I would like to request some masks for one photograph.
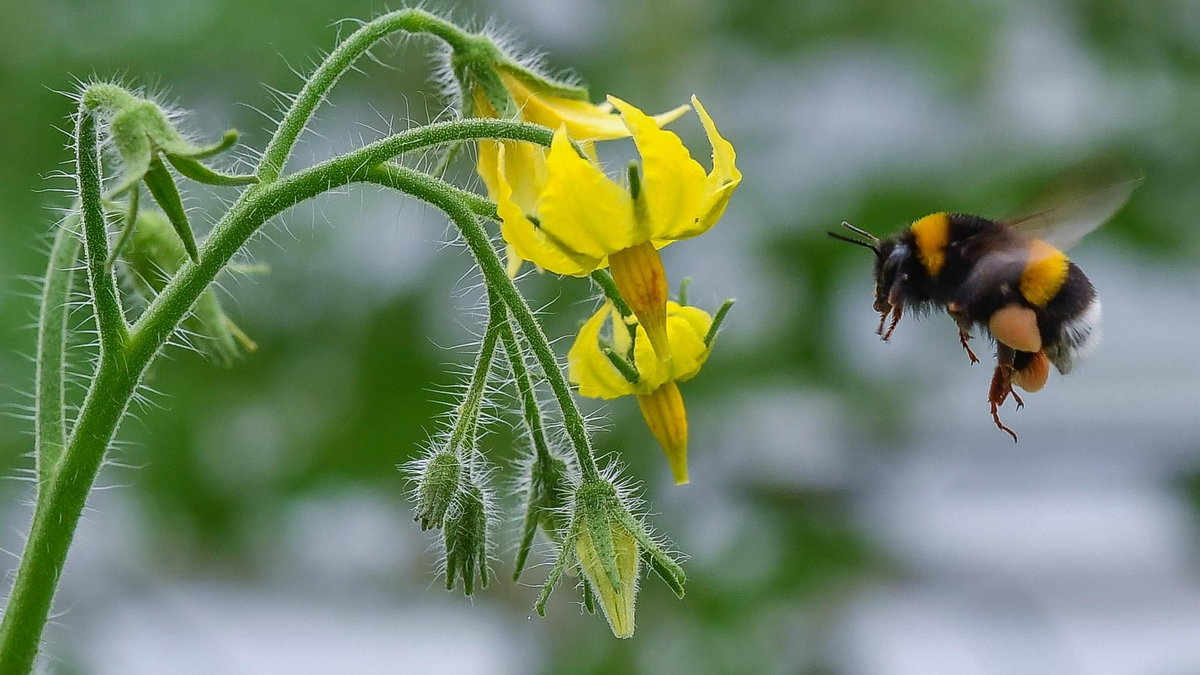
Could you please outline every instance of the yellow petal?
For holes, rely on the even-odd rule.
[[[581,528],[576,538],[575,553],[583,571],[596,594],[600,605],[614,635],[619,638],[627,638],[633,636],[635,605],[640,559],[638,545],[633,535],[610,519],[609,526],[611,533],[613,555],[619,583],[615,585],[606,572],[589,527]]]
[[[680,239],[678,235],[693,227],[705,193],[706,177],[704,170],[690,155],[676,134],[660,129],[655,121],[641,111],[616,97],[610,96],[609,100],[619,111],[634,140],[642,159],[642,177],[638,208],[644,208],[645,216],[638,235],[645,240],[656,239]]]
[[[572,146],[564,128],[560,127],[555,133],[547,160],[547,181],[538,203],[538,215],[543,233],[565,250],[572,251],[579,256],[597,259],[597,264],[581,273],[591,272],[603,257],[633,245],[633,205],[627,191],[607,177],[595,164],[579,156]]]
[[[670,301],[667,308],[667,331],[672,351],[671,378],[676,381],[685,381],[697,375],[711,351],[704,341],[712,322],[711,316],[699,308],[682,306]]]
[[[720,135],[713,121],[699,100],[693,95],[692,101],[700,117],[713,150],[713,169],[708,176],[706,186],[706,195],[693,236],[703,233],[713,226],[723,213],[733,192],[742,180],[742,175],[735,165],[736,154],[732,145]]]
[[[544,92],[535,93],[522,79],[506,71],[501,71],[501,78],[521,112],[522,119],[553,129],[566,125],[569,136],[577,141],[594,140],[606,140],[625,137],[629,132],[618,116],[612,114],[610,106],[593,104],[587,101],[567,98]],[[660,124],[665,124],[677,118],[688,110],[686,105],[656,116]]]
[[[668,459],[676,485],[686,484],[689,480],[687,466],[688,425],[683,400],[677,385],[672,381],[664,384],[649,394],[638,397],[639,406],[649,429],[658,441]]]
[[[507,179],[507,160],[505,144],[499,144],[497,151],[497,166],[493,174],[496,181],[495,197],[500,218],[502,236],[520,258],[527,259],[544,268],[558,274],[580,275],[590,272],[599,260],[576,255],[571,251],[565,250],[547,238],[528,217],[527,213],[514,201],[512,188]]]
[[[635,387],[613,365],[600,349],[601,332],[607,319],[616,314],[608,302],[590,317],[580,329],[575,341],[568,353],[568,379],[579,387],[579,395],[587,397],[609,399],[635,393]],[[616,331],[625,332],[624,326],[617,326]]]

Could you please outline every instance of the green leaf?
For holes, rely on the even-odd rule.
[[[193,262],[199,262],[198,249],[175,180],[159,157],[154,157],[145,176],[145,182],[151,194],[167,216]]]

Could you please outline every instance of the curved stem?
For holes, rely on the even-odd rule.
[[[100,340],[100,353],[102,361],[106,354],[119,351],[128,339],[128,330],[121,307],[114,275],[108,264],[108,236],[102,201],[101,173],[94,114],[82,104],[77,116],[76,138],[77,188],[81,203],[88,277]]]
[[[404,9],[382,15],[363,25],[335,48],[306,82],[282,120],[265,151],[257,172],[260,182],[272,182],[278,178],[298,137],[320,103],[344,73],[377,42],[395,32],[429,33],[443,39],[458,51],[471,48],[475,38],[454,25],[426,11],[418,9]]]
[[[65,351],[69,310],[69,299],[80,242],[78,230],[79,217],[73,213],[59,224],[49,258],[40,306],[35,382],[35,453],[39,487],[48,481],[63,452],[66,439],[65,404]]]
[[[475,216],[442,181],[408,168],[392,165],[382,165],[373,168],[364,176],[365,180],[405,192],[426,201],[444,211],[456,225],[474,256],[484,275],[490,291],[496,293],[506,305],[529,342],[541,369],[547,378],[563,416],[565,427],[577,457],[584,480],[600,478],[584,420],[575,403],[558,361],[545,334],[529,306],[507,274],[486,233]]]
[[[43,486],[0,629],[0,673],[30,672],[75,529],[107,449],[146,369],[204,290],[266,220],[304,200],[365,177],[373,166],[408,151],[447,142],[487,137],[549,144],[551,132],[539,126],[500,120],[474,119],[437,124],[394,135],[269,184],[258,184],[245,190],[212,231],[197,263],[187,261],[138,320],[130,335],[120,309],[113,276],[107,265],[107,234],[100,206],[100,177],[93,117],[85,111],[79,116],[79,168],[88,273],[101,334],[100,362],[58,466]],[[463,209],[454,193],[446,192],[456,208]]]

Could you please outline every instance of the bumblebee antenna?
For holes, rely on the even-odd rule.
[[[831,231],[826,233],[832,238],[870,249],[878,256],[880,255],[879,245],[880,239],[876,236],[855,226],[844,220],[841,225],[847,229],[863,238],[864,239],[857,239],[845,236]]]

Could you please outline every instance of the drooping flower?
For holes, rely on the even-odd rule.
[[[498,94],[487,90],[486,83],[497,82],[520,120],[541,125],[552,129],[565,128],[569,137],[590,149],[592,142],[628,137],[629,131],[610,103],[594,104],[587,100],[585,91],[534,78],[530,73],[496,64],[494,72],[496,79],[481,80],[470,88],[470,114],[479,117],[502,117],[493,100]],[[512,200],[528,213],[536,207],[538,196],[546,180],[546,149],[535,144],[511,141],[479,140],[477,170],[492,200],[499,200],[500,178],[499,155],[502,147],[506,156],[503,180],[510,186]],[[507,253],[508,273],[514,277],[524,260],[510,244]],[[655,116],[654,120],[661,125],[677,119],[689,109],[685,105]]]
[[[665,328],[674,357],[668,361],[657,358],[644,326],[623,317],[610,302],[606,303],[583,325],[568,354],[568,375],[582,396],[609,399],[629,395],[637,396],[640,408],[649,428],[660,444],[670,464],[676,484],[688,483],[687,458],[688,426],[684,404],[677,383],[695,377],[711,351],[713,318],[701,309],[667,302]]]
[[[666,361],[672,357],[666,329],[667,281],[658,250],[669,243],[703,234],[718,221],[741,178],[732,145],[722,138],[703,106],[694,96],[692,100],[713,149],[713,169],[707,173],[690,155],[677,135],[662,129],[657,121],[627,103],[610,95],[609,100],[619,112],[642,157],[641,171],[631,166],[628,187],[608,178],[592,158],[579,156],[565,125],[558,128],[546,158],[544,178],[530,172],[519,186],[509,181],[507,148],[501,146],[498,151],[495,194],[505,240],[519,256],[557,274],[583,276],[607,265],[621,294],[643,327],[658,359]],[[528,195],[532,192],[538,195],[531,205]]]

